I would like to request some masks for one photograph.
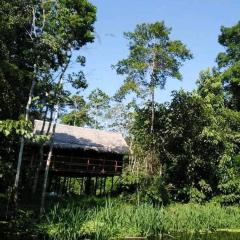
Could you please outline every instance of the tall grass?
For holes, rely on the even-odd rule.
[[[212,204],[201,205],[191,204],[182,205],[178,204],[163,208],[156,208],[148,204],[144,204],[137,206],[119,202],[120,201],[111,201],[107,200],[105,206],[98,206],[89,209],[75,203],[72,203],[65,206],[56,205],[50,212],[42,225],[45,230],[52,239],[82,239],[86,238],[103,240],[107,239],[120,238],[128,236],[155,236],[166,233],[187,232],[192,232],[213,231],[219,229],[224,229],[228,228],[235,229],[240,228],[240,208],[236,207],[221,207],[220,205]]]

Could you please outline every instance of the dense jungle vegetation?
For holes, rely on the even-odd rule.
[[[186,45],[180,41],[171,39],[171,29],[162,22],[138,24],[133,31],[123,34],[129,42],[129,52],[127,57],[112,65],[117,74],[123,75],[125,80],[119,90],[110,96],[99,88],[93,90],[86,98],[82,93],[88,86],[88,80],[84,74],[85,57],[81,55],[82,47],[94,41],[95,34],[96,8],[86,0],[62,0],[50,1],[16,0],[12,1],[2,0],[0,4],[0,168],[0,227],[3,234],[14,232],[21,234],[45,236],[55,239],[106,239],[129,236],[155,236],[179,232],[208,232],[224,229],[240,229],[240,118],[240,22],[231,27],[222,27],[217,41],[224,47],[224,51],[216,55],[216,67],[206,66],[196,81],[196,89],[191,92],[183,90],[173,91],[171,101],[159,104],[155,98],[156,92],[163,91],[167,81],[182,80],[181,69],[185,61],[190,61],[194,57]],[[33,132],[33,119],[48,120],[54,125],[58,122],[66,124],[121,132],[127,140],[130,149],[124,171],[113,192],[104,198],[82,197],[76,196],[75,185],[72,186],[71,197],[67,196],[47,202],[45,208],[46,213],[39,217],[39,208],[29,201],[31,194],[26,198],[22,165],[26,141],[44,142],[54,137],[54,132],[35,136]],[[78,64],[78,72],[70,73],[69,66],[73,62]],[[48,171],[46,167],[45,178],[47,184]]]

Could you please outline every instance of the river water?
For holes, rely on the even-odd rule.
[[[231,232],[227,232],[221,231],[223,232],[207,233],[209,234],[191,233],[193,234],[186,233],[178,234],[180,233],[166,235],[155,237],[145,238],[147,237],[131,237],[121,238],[121,240],[240,240],[240,232],[235,232],[237,233]],[[46,237],[30,236],[26,236],[8,235],[2,234],[0,231],[0,240],[48,240],[50,239]],[[92,239],[88,239],[86,240],[90,240]]]
[[[211,233],[205,234],[196,233],[192,234],[174,234],[166,236],[156,237],[158,238],[153,238],[153,240],[192,240],[240,240],[240,234],[238,231],[237,233],[231,232],[226,232],[222,231],[222,232]]]

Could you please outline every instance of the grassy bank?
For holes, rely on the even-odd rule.
[[[165,208],[157,208],[147,204],[135,205],[129,204],[115,200],[107,200],[105,204],[96,204],[94,207],[94,201],[84,205],[79,203],[73,202],[64,206],[56,205],[43,220],[40,228],[49,235],[53,239],[79,239],[84,238],[105,240],[103,239],[119,238],[129,236],[156,236],[160,234],[178,232],[212,232],[221,229],[240,229],[240,207],[222,207],[219,205],[211,203],[205,205],[189,204],[177,204],[169,206]]]

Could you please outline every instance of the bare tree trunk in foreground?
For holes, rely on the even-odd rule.
[[[18,158],[17,170],[15,178],[14,187],[13,189],[14,193],[14,201],[15,207],[17,207],[18,197],[19,180],[20,178],[21,168],[23,155],[23,151],[25,142],[24,137],[21,137],[20,144],[20,148]],[[36,78],[34,75],[29,93],[28,101],[26,107],[25,117],[25,121],[28,121],[29,119],[30,108],[32,101],[34,88],[36,83]],[[36,64],[34,64],[34,73],[36,70]]]
[[[42,215],[44,211],[45,201],[47,185],[49,172],[51,161],[53,151],[54,139],[56,128],[58,118],[59,108],[59,100],[57,100],[54,111],[53,123],[52,132],[50,140],[50,147],[47,159],[44,177],[43,189],[41,198],[40,215]],[[70,56],[68,63],[67,62],[60,76],[58,84],[58,89],[61,89],[64,79],[64,75],[70,62]]]

